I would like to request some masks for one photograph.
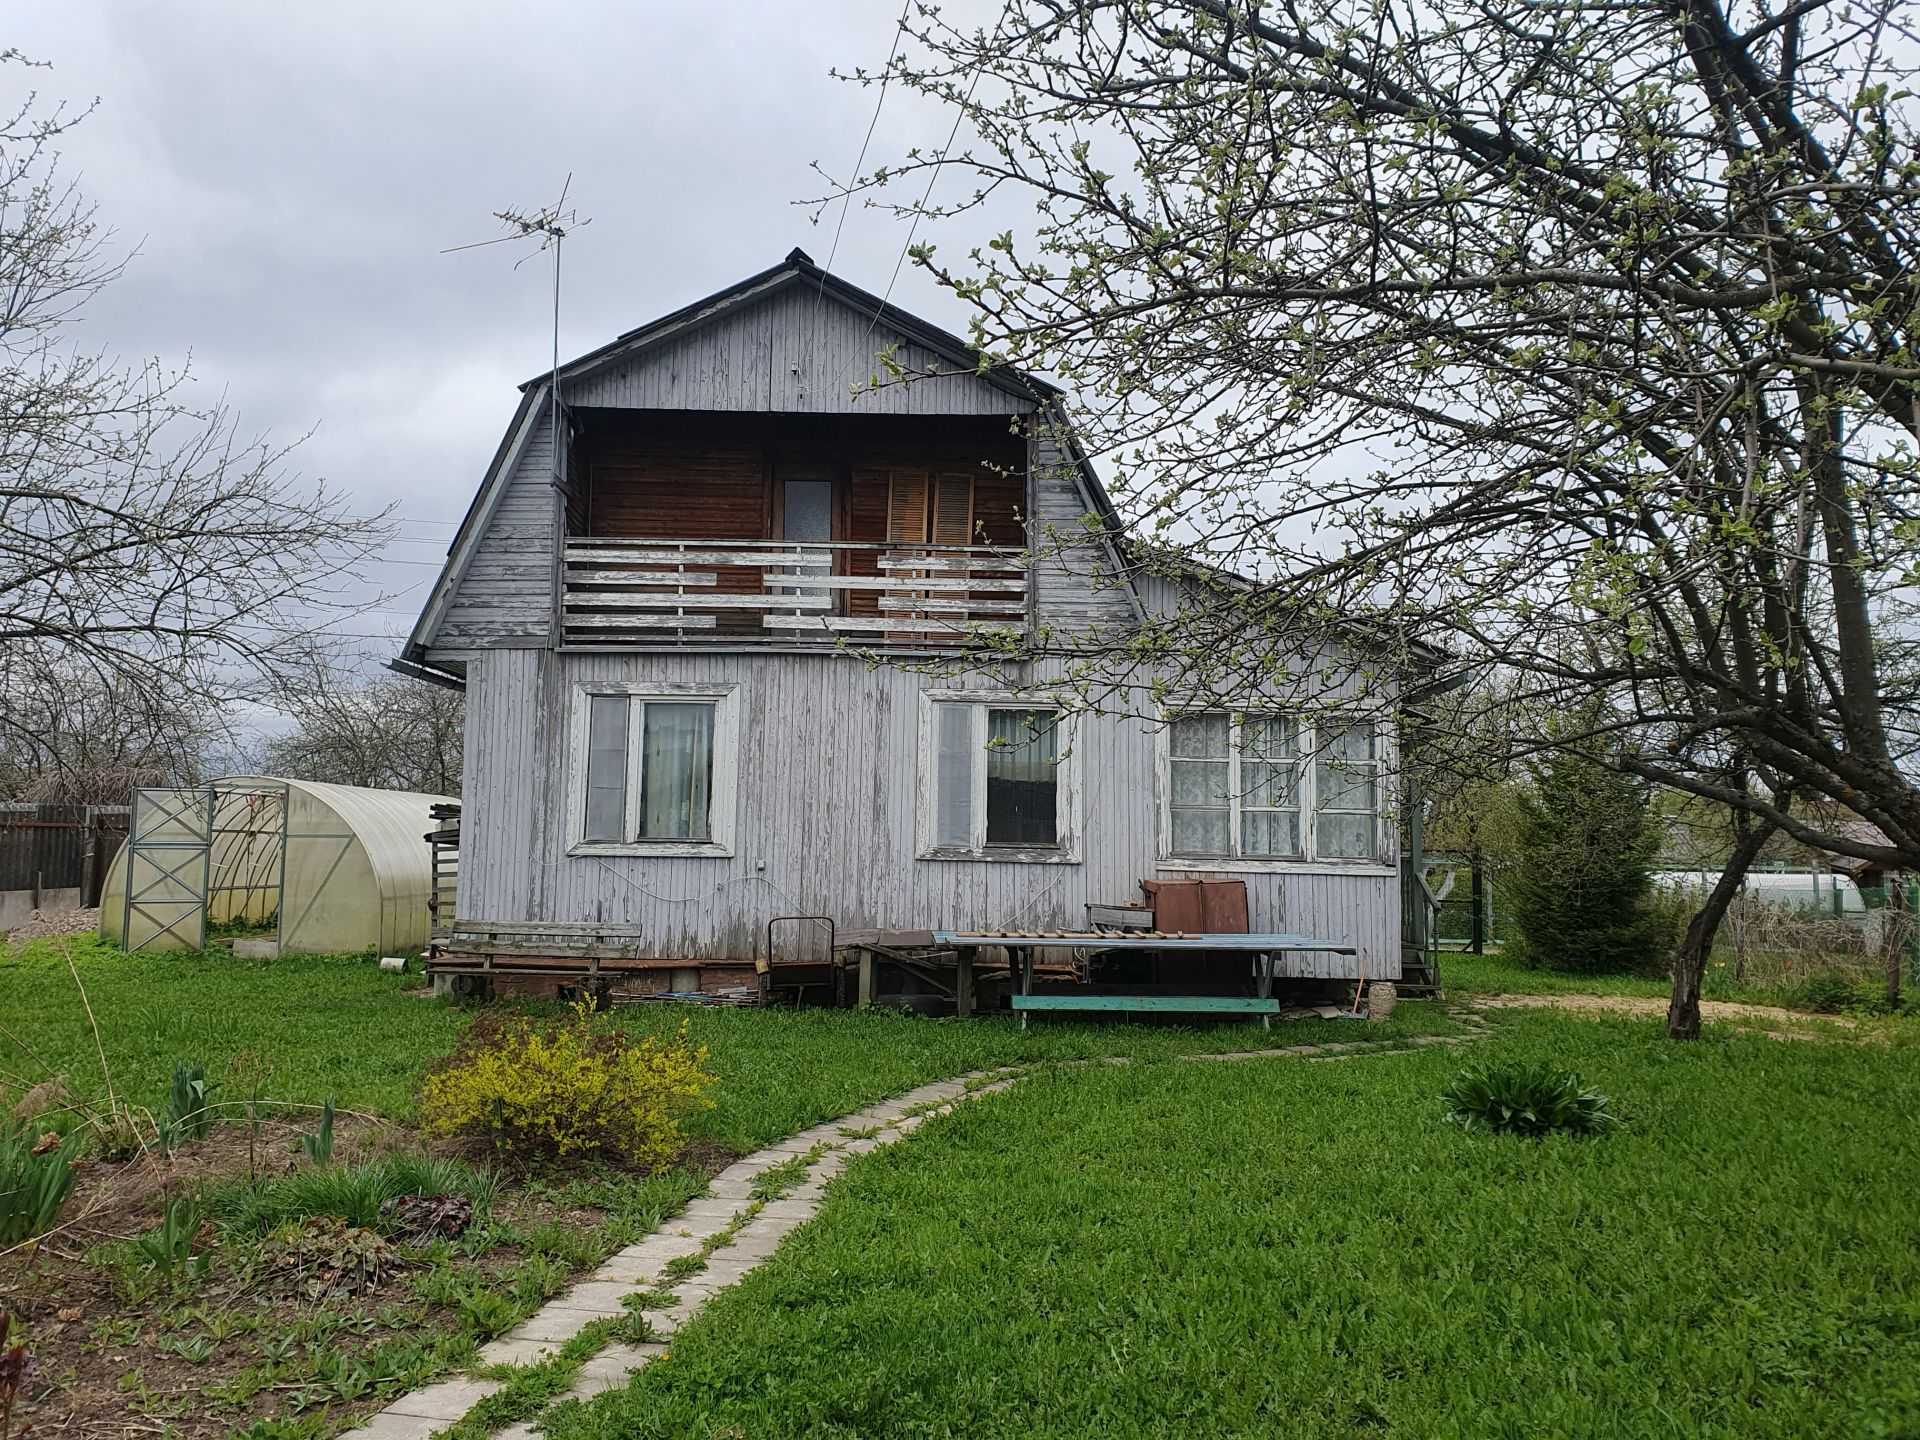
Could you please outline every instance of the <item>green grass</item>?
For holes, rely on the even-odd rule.
[[[229,1105],[244,1098],[229,1075],[235,1054],[252,1049],[275,1067],[261,1093],[271,1099],[315,1105],[334,1095],[341,1107],[406,1119],[414,1112],[414,1088],[423,1069],[449,1050],[475,1012],[412,993],[363,956],[238,960],[225,951],[130,956],[87,936],[72,945],[120,1094],[150,1108],[163,1105],[175,1062],[201,1063],[218,1086],[213,1099]],[[665,1032],[685,1022],[719,1079],[712,1108],[690,1117],[688,1131],[742,1152],[918,1085],[975,1069],[1040,1060],[1129,1055],[1148,1060],[1196,1050],[1224,1051],[1319,1041],[1396,1038],[1455,1029],[1436,1006],[1407,1002],[1384,1024],[1313,1020],[1281,1022],[1270,1033],[1253,1024],[1175,1026],[1040,1020],[1023,1032],[1006,1016],[957,1021],[883,1012],[643,1006],[614,1010],[603,1021],[639,1034]],[[19,958],[0,960],[0,1023],[57,1069],[80,1095],[99,1095],[103,1085],[85,1010],[57,949],[40,941]],[[36,1060],[0,1033],[0,1096],[45,1077]]]
[[[214,1195],[214,1207],[232,1231],[256,1237],[285,1222],[332,1215],[356,1226],[384,1229],[380,1208],[388,1201],[407,1195],[459,1195],[472,1202],[475,1222],[485,1222],[500,1186],[495,1173],[451,1160],[396,1153],[356,1163],[304,1168],[247,1182],[233,1182]]]
[[[229,952],[125,954],[95,937],[78,935],[68,940],[100,1029],[115,1087],[122,1098],[157,1110],[164,1105],[175,1062],[201,1064],[218,1084],[216,1103],[244,1099],[227,1080],[234,1055],[251,1049],[275,1067],[261,1093],[270,1099],[309,1104],[336,1097],[340,1107],[399,1117],[413,1112],[412,1088],[421,1069],[450,1047],[471,1014],[433,1000],[402,992],[407,977],[383,974],[370,956],[292,956],[262,960],[235,959]],[[64,961],[52,942],[40,941],[15,958],[0,958],[0,1024],[66,1078],[77,1096],[98,1097],[105,1090],[87,1014]],[[40,1062],[0,1032],[0,1091],[46,1078]]]
[[[693,1040],[710,1048],[710,1066],[721,1078],[712,1095],[715,1107],[691,1119],[687,1128],[742,1153],[924,1083],[977,1069],[1047,1060],[1087,1059],[1117,1055],[1156,1060],[1191,1052],[1248,1050],[1331,1040],[1393,1039],[1459,1030],[1435,1005],[1403,1002],[1391,1019],[1381,1024],[1332,1020],[1280,1021],[1268,1032],[1253,1024],[1178,1026],[1037,1020],[1024,1032],[1006,1015],[958,1021],[902,1013],[732,1008],[702,1011],[644,1007],[615,1011],[612,1021],[636,1034],[670,1029],[686,1019]]]
[[[1440,979],[1449,996],[1476,994],[1589,994],[1664,997],[1671,991],[1667,978],[1630,975],[1571,975],[1543,969],[1528,969],[1499,951],[1478,955],[1467,952],[1442,951],[1439,959]]]
[[[1329,1062],[1051,1067],[850,1166],[814,1222],[674,1338],[670,1357],[643,1370],[631,1388],[549,1416],[549,1440],[756,1435],[795,1437],[1268,1436],[1391,1437],[1908,1435],[1920,1425],[1920,1229],[1909,1200],[1920,1183],[1920,1047],[1793,1043],[1720,1032],[1677,1046],[1648,1025],[1525,1013],[1467,1052],[1447,1047]],[[1441,1088],[1472,1059],[1554,1060],[1609,1094],[1627,1127],[1603,1138],[1474,1136],[1442,1121]]]

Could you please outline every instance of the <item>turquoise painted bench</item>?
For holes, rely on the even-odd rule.
[[[1063,994],[1017,994],[1010,997],[1014,1011],[1084,1011],[1226,1013],[1276,1015],[1280,1007],[1277,999],[1223,996],[1096,994],[1086,996]]]

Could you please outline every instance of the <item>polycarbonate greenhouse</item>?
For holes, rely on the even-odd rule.
[[[452,797],[344,786],[260,776],[232,776],[195,786],[135,790],[128,837],[104,878],[100,933],[132,950],[201,948],[212,930],[277,941],[280,953],[337,953],[375,948],[386,955],[417,953],[429,941],[433,880],[426,832],[437,827],[429,807],[452,802]]]

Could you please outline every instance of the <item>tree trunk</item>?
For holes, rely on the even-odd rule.
[[[1897,1009],[1901,1000],[1902,969],[1915,920],[1907,905],[1907,877],[1901,872],[1890,872],[1884,884],[1885,946],[1885,998],[1889,1008]]]
[[[1672,963],[1672,988],[1668,1016],[1669,1038],[1688,1040],[1698,1038],[1700,1027],[1700,991],[1718,929],[1750,866],[1775,828],[1764,822],[1743,829],[1722,872],[1699,911],[1691,919]]]

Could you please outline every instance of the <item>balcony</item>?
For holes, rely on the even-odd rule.
[[[771,647],[868,648],[930,651],[966,648],[983,640],[983,631],[1026,630],[1029,590],[1026,568],[1019,556],[997,547],[824,541],[689,540],[573,536],[565,543],[561,603],[563,642],[573,646],[759,645]]]

